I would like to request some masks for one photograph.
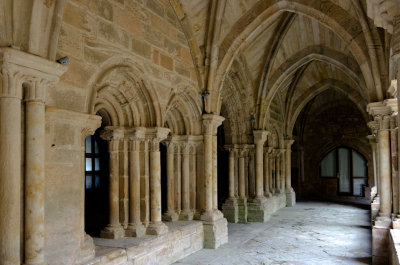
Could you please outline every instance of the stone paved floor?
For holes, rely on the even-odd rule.
[[[369,219],[369,210],[364,206],[355,206],[344,203],[312,202],[299,202],[295,207],[282,209],[275,213],[267,223],[233,224],[229,224],[229,243],[216,250],[204,249],[175,263],[188,265],[207,264],[217,265],[222,264],[232,265],[259,264],[299,264],[310,265],[315,264],[322,265],[335,264],[370,264],[371,254],[371,233]]]

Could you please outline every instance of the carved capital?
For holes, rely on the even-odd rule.
[[[34,55],[10,48],[0,48],[0,97],[13,97],[22,98],[24,91],[26,100],[37,100],[44,101],[46,88],[57,83],[61,75],[67,70],[67,66],[56,63]],[[25,88],[23,92],[23,83]]]
[[[225,119],[224,117],[218,115],[212,114],[203,114],[203,134],[206,135],[216,135],[217,133],[217,129],[222,123]]]
[[[267,139],[267,137],[269,133],[268,131],[260,130],[254,130],[253,133],[254,139],[254,143],[257,145],[264,145],[264,144]]]
[[[285,141],[284,139],[286,149],[291,150],[291,148],[292,144],[296,141],[295,140],[291,139],[286,139]]]

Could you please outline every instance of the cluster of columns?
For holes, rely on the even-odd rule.
[[[272,198],[274,195],[286,193],[286,206],[292,206],[295,202],[295,197],[294,192],[291,186],[291,146],[294,140],[285,140],[285,148],[263,147],[267,139],[268,132],[264,131],[254,131],[254,139],[255,145],[234,145],[226,146],[230,153],[229,158],[229,197],[223,205],[223,211],[225,216],[229,222],[265,221],[270,213],[267,210],[268,198]]]
[[[367,108],[368,112],[373,116],[374,120],[368,123],[372,133],[368,138],[370,143],[373,157],[374,169],[374,186],[371,190],[371,209],[373,225],[372,234],[373,239],[372,244],[373,259],[375,263],[388,262],[387,257],[388,236],[390,228],[400,228],[400,212],[399,189],[400,185],[398,173],[398,129],[397,112],[398,108],[397,99],[388,99],[382,102],[370,103]]]
[[[167,210],[163,216],[163,220],[167,221],[186,220],[192,220],[195,214],[199,214],[198,210],[197,193],[196,185],[197,183],[197,165],[198,161],[197,156],[197,149],[203,137],[193,136],[174,136],[169,139],[165,143],[167,147]]]
[[[0,53],[0,66],[1,70],[0,79],[0,133],[2,137],[0,144],[0,202],[0,209],[3,214],[0,218],[0,260],[5,264],[45,264],[44,255],[44,204],[45,170],[45,100],[46,90],[49,86],[58,82],[60,76],[66,71],[65,67],[38,57],[8,48],[1,48]],[[25,170],[21,171],[21,157],[24,157]],[[21,252],[21,224],[23,224],[23,243]],[[21,190],[25,190],[25,196],[21,196]],[[21,253],[25,254],[21,258]]]
[[[120,238],[124,236],[133,236],[137,237],[146,233],[154,235],[164,234],[168,231],[167,226],[161,222],[161,179],[160,142],[167,137],[170,129],[162,128],[147,128],[137,127],[133,128],[111,127],[107,127],[101,133],[101,137],[108,141],[110,157],[109,168],[110,172],[109,177],[109,224],[101,232],[101,236],[107,238]],[[123,192],[123,202],[128,202],[123,204],[122,211],[120,205],[120,186],[128,192]],[[125,218],[121,218],[120,213],[126,213]],[[120,176],[128,176],[127,179]],[[121,179],[126,181],[120,183]]]

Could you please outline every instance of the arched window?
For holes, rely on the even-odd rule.
[[[320,176],[323,178],[337,178],[338,184],[338,194],[342,195],[364,196],[364,188],[368,183],[366,160],[360,153],[352,149],[344,147],[340,147],[331,151],[321,160],[320,169]]]

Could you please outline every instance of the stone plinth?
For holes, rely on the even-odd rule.
[[[254,201],[248,202],[248,222],[264,222],[268,221],[271,215],[272,214],[278,210],[285,207],[286,205],[286,194],[277,193],[268,198],[265,198],[265,200],[261,206],[259,202],[256,201],[256,204]]]
[[[216,210],[210,212],[206,212],[202,214],[201,218],[203,222],[204,230],[204,247],[207,248],[214,249],[228,242],[228,235],[227,220],[223,216],[221,212]]]
[[[260,198],[255,198],[250,202],[248,204],[248,221],[251,222],[265,222],[269,219],[269,215],[267,214],[266,207],[267,200],[264,196]]]
[[[391,222],[391,218],[384,216],[377,216],[372,229],[372,263],[375,265],[385,264],[389,264],[389,234]]]
[[[289,207],[293,207],[296,203],[296,196],[295,191],[291,188],[290,190],[286,190],[286,206]]]
[[[248,213],[247,202],[247,198],[245,197],[243,198],[239,198],[237,199],[238,207],[238,222],[241,223],[247,223]]]
[[[228,198],[222,206],[222,211],[224,216],[227,220],[228,222],[233,223],[237,223],[238,221],[238,205],[237,200],[234,196],[233,198]]]

